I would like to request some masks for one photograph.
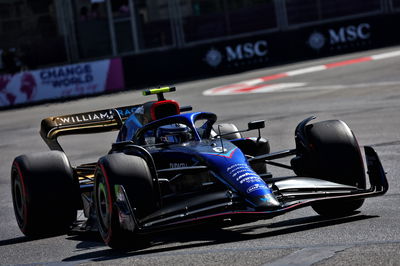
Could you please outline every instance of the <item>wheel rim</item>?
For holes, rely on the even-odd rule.
[[[25,196],[23,192],[24,191],[20,178],[21,178],[15,170],[13,173],[13,177],[12,192],[14,208],[17,221],[18,224],[20,228],[23,228],[25,223],[26,211],[26,200]]]
[[[106,234],[109,230],[111,217],[109,201],[108,200],[108,191],[105,182],[104,178],[101,174],[98,178],[99,178],[99,182],[97,188],[97,203],[98,219],[101,231],[102,230]]]

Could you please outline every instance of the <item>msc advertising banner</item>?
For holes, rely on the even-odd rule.
[[[285,31],[273,32],[196,45],[191,47],[163,52],[156,52],[123,57],[124,70],[126,74],[125,81],[128,88],[146,84],[150,86],[161,84],[170,84],[173,80],[203,78],[213,76],[235,73],[252,69],[328,56],[371,49],[400,43],[400,35],[395,33],[400,21],[399,14],[391,16],[375,16],[329,22],[299,28],[289,29]],[[128,75],[128,73],[135,73],[135,75]]]
[[[120,90],[124,88],[124,80],[121,59],[116,57],[115,59],[90,62],[55,67],[37,70],[20,72],[13,75],[0,75],[0,108],[5,107],[42,101],[47,100],[75,97],[112,91]]]

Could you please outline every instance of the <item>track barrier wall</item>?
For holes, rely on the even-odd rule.
[[[396,34],[396,25],[400,25],[400,15],[385,15],[330,23],[285,31],[256,35],[250,37],[233,39],[228,41],[216,42],[183,49],[177,49],[165,52],[158,52],[124,57],[123,62],[126,86],[132,87],[170,83],[179,80],[207,77],[235,73],[252,69],[271,66],[280,64],[365,50],[399,44],[400,40],[400,35]]]
[[[81,97],[115,91],[125,89],[121,58],[110,59],[91,62],[85,62],[77,64],[67,65],[30,71],[21,72],[11,75],[0,75],[0,108],[7,108],[17,105],[23,105],[54,100]]]
[[[178,81],[209,77],[228,74],[297,61],[348,53],[399,44],[400,36],[397,32],[397,25],[400,25],[400,16],[388,14],[334,22],[283,31],[269,33],[211,43],[194,45],[190,47],[126,56],[118,58],[61,66],[17,73],[13,75],[0,75],[0,109],[62,99],[82,97],[127,89],[170,84]]]

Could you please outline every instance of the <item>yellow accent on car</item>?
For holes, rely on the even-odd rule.
[[[143,96],[147,96],[149,95],[163,93],[172,92],[176,90],[176,88],[174,87],[163,87],[161,88],[151,89],[143,91]]]

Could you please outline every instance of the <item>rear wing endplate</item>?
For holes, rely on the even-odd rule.
[[[49,117],[42,120],[41,124],[40,135],[51,150],[58,150],[63,151],[57,139],[60,136],[78,134],[86,134],[99,133],[119,130],[121,127],[123,122],[142,105],[133,105],[131,106],[126,106],[113,109],[107,109],[83,113],[72,114],[63,116]]]

